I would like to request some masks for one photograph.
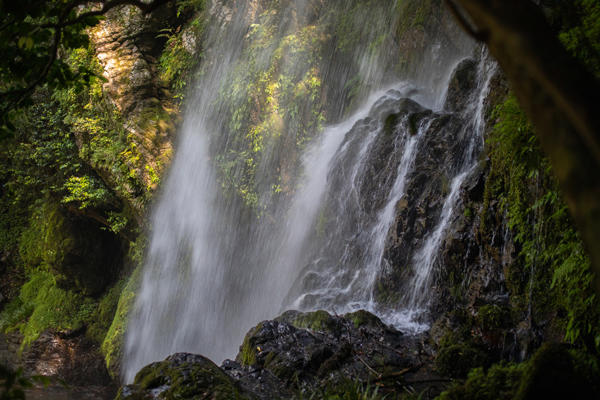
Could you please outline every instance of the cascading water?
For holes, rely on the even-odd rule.
[[[125,345],[124,374],[128,382],[142,366],[178,351],[201,353],[217,361],[234,356],[246,330],[261,320],[274,317],[285,308],[316,309],[343,312],[365,307],[400,328],[416,333],[427,326],[418,316],[427,307],[421,293],[426,292],[444,228],[450,222],[460,186],[475,162],[481,146],[481,116],[486,84],[478,85],[466,107],[451,121],[443,107],[453,67],[464,57],[473,55],[474,45],[453,27],[450,35],[436,34],[418,60],[422,66],[404,74],[404,84],[389,66],[395,40],[379,40],[397,30],[390,16],[391,5],[381,4],[369,8],[370,15],[355,14],[353,23],[367,43],[343,52],[341,44],[332,43],[332,32],[344,24],[335,19],[351,13],[360,2],[330,5],[317,2],[296,0],[273,10],[259,2],[212,1],[213,19],[205,39],[207,48],[201,78],[186,109],[173,164],[153,216],[149,247],[135,309],[130,318]],[[401,299],[383,299],[377,288],[388,267],[389,234],[397,217],[399,204],[414,195],[408,185],[432,138],[451,132],[456,151],[440,163],[448,168],[449,190],[442,205],[437,205],[438,222],[415,240],[406,286],[414,289]],[[319,120],[340,121],[319,133]],[[360,99],[368,99],[347,118],[341,118]],[[481,70],[477,81],[485,82],[488,72]],[[373,51],[373,43],[384,43]],[[364,23],[367,18],[381,23]],[[306,145],[318,133],[318,138]]]
[[[450,188],[441,206],[438,221],[423,238],[423,243],[417,246],[407,266],[413,273],[404,286],[404,294],[400,300],[392,302],[378,300],[375,292],[377,284],[388,261],[384,256],[391,226],[395,219],[397,205],[405,195],[405,189],[412,177],[415,161],[423,152],[426,137],[436,134],[434,125],[439,126],[439,121],[446,117],[443,109],[438,113],[431,112],[406,99],[407,92],[391,91],[377,101],[366,119],[360,121],[347,133],[346,141],[339,146],[327,172],[329,189],[322,213],[332,213],[325,237],[315,239],[306,261],[308,265],[301,275],[295,300],[291,302],[291,307],[303,310],[322,309],[343,313],[364,309],[372,311],[401,330],[416,333],[429,328],[424,321],[430,295],[428,291],[434,268],[446,230],[452,219],[460,190],[465,180],[474,169],[483,143],[483,130],[482,115],[490,77],[494,74],[493,64],[484,53],[481,57],[478,81],[480,85],[475,89],[461,113],[461,121],[453,133],[461,144],[450,163],[442,163],[449,171]],[[390,118],[395,121],[393,146],[380,144],[390,133],[385,131]],[[369,167],[377,164],[377,158],[385,157],[387,165],[380,165],[379,176],[373,174]],[[373,193],[386,201],[380,205],[372,197]],[[309,181],[322,171],[311,170]],[[390,154],[385,154],[385,147],[392,150]],[[412,98],[419,98],[417,93],[411,93]]]

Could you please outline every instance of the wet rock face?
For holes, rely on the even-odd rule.
[[[377,292],[378,299],[383,303],[396,303],[407,289],[404,285],[411,282],[413,258],[428,234],[432,232],[440,217],[445,198],[449,195],[451,180],[461,163],[462,148],[468,145],[461,133],[462,120],[455,114],[429,114],[425,118],[414,118],[417,124],[427,124],[427,128],[419,134],[424,135],[418,145],[413,167],[406,178],[405,193],[396,205],[395,219],[388,235],[384,257],[388,267],[384,269],[379,281]],[[420,114],[411,114],[416,117]]]
[[[477,83],[477,64],[475,60],[471,59],[465,59],[458,64],[453,73],[449,83],[446,100],[444,108],[449,111],[454,112],[464,109],[467,105],[470,99],[470,95],[476,87]]]
[[[430,355],[417,336],[408,337],[381,322],[377,317],[365,311],[360,311],[342,316],[333,316],[323,311],[307,313],[288,311],[275,320],[262,322],[248,332],[235,361],[226,360],[220,368],[202,356],[180,353],[169,357],[164,361],[146,366],[136,376],[135,383],[121,389],[119,399],[171,398],[177,394],[180,399],[230,398],[234,395],[250,399],[293,398],[299,391],[311,393],[326,387],[335,387],[349,381],[372,382],[377,381],[382,389],[401,386],[406,379],[428,373],[427,367]]]

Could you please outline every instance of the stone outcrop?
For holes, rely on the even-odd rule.
[[[296,398],[299,393],[314,394],[318,397],[328,390],[332,393],[350,382],[370,382],[377,386],[380,393],[399,393],[405,388],[421,388],[424,381],[435,391],[435,376],[431,371],[431,354],[422,337],[405,335],[381,322],[377,317],[365,311],[359,311],[341,316],[331,315],[324,311],[305,313],[289,310],[276,319],[262,322],[248,332],[235,360],[225,360],[220,368],[202,356],[181,353],[170,356],[166,360],[148,365],[137,374],[134,384],[122,387],[118,399],[166,399],[176,395],[183,399],[220,399],[235,394],[241,398],[255,399]]]
[[[167,31],[178,25],[176,5],[168,3],[150,14],[145,15],[136,7],[128,6],[117,8],[109,12],[106,19],[93,28],[90,35],[106,81],[103,85],[104,95],[115,105],[119,115],[118,121],[123,124],[127,134],[127,145],[138,159],[132,168],[148,190],[156,189],[156,180],[170,163],[172,152],[172,143],[178,112],[178,107],[169,91],[166,83],[161,81],[158,66],[164,47],[167,35],[160,32]],[[142,217],[144,209],[144,201],[137,199],[139,194],[131,193],[133,209]],[[103,178],[110,182],[115,180],[111,171],[98,171]]]

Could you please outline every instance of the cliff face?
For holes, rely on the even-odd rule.
[[[177,112],[177,106],[166,82],[162,79],[159,63],[167,40],[161,32],[172,29],[180,22],[176,17],[177,12],[175,4],[169,4],[145,16],[136,7],[125,7],[111,11],[107,16],[91,33],[95,54],[102,68],[102,74],[106,81],[102,86],[103,94],[115,107],[126,135],[124,151],[131,153],[127,161],[129,168],[128,174],[136,177],[140,182],[141,189],[130,185],[123,188],[124,194],[140,217],[144,216],[146,204],[157,186],[159,178],[169,164],[172,152],[172,142]],[[97,165],[97,169],[114,187],[123,179],[107,166]],[[85,132],[81,132],[77,139],[84,141]]]

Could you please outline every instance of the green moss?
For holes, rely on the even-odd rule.
[[[205,22],[208,16],[205,14],[206,6],[206,0],[192,0],[194,1],[179,2],[179,12],[183,12],[185,7],[195,15],[189,23],[182,29],[178,28],[176,32],[168,30],[161,34],[167,37],[165,48],[161,55],[159,62],[160,77],[174,92],[174,97],[179,100],[184,100],[186,89],[193,79],[198,76],[193,75],[202,59],[201,48],[201,41],[205,27]],[[185,40],[189,41],[186,46]]]
[[[86,334],[97,343],[101,344],[103,343],[112,324],[117,311],[119,300],[127,281],[126,279],[121,279],[112,287],[108,291],[99,301],[96,308],[92,319],[87,329]]]
[[[423,29],[432,14],[434,4],[439,6],[439,2],[432,0],[421,0],[417,1],[413,0],[396,0],[396,13],[403,16],[403,17],[398,23],[396,34],[401,39],[409,30],[417,28]]]
[[[338,329],[338,325],[331,315],[327,312],[322,310],[317,311],[304,313],[298,313],[297,315],[290,323],[294,326],[298,328],[303,328],[310,329],[316,331],[330,331]]]
[[[510,96],[494,112],[493,118],[497,121],[486,144],[490,160],[490,171],[484,191],[484,205],[481,217],[480,232],[484,237],[494,235],[488,231],[488,226],[496,226],[505,218],[511,232],[517,253],[513,263],[507,266],[504,272],[512,306],[516,316],[531,312],[534,321],[544,321],[559,315],[566,315],[562,323],[567,341],[595,351],[600,343],[600,304],[594,293],[589,261],[583,249],[583,245],[570,218],[547,160],[541,152],[533,129],[514,97]]]
[[[145,399],[149,395],[148,391],[160,387],[164,387],[160,398],[169,399],[221,399],[225,400],[234,399],[247,399],[246,395],[241,392],[233,380],[208,359],[196,358],[195,362],[187,362],[179,363],[168,359],[164,361],[150,364],[141,369],[135,376],[133,388],[133,398]]]
[[[16,297],[9,302],[9,303],[5,305],[0,315],[0,332],[7,333],[21,328],[33,312],[33,305],[24,303],[20,297]]]
[[[589,399],[600,397],[600,375],[596,359],[586,363],[586,358],[589,360],[589,356],[584,359],[574,356],[582,353],[568,351],[565,345],[553,344],[546,344],[540,348],[529,362],[525,371],[522,381],[515,399],[520,400],[546,398],[568,398],[577,392],[577,397]]]
[[[399,122],[399,114],[392,114],[387,117],[386,118],[384,124],[384,132],[388,135],[390,135],[394,133],[394,129],[395,129]],[[411,129],[411,134],[413,134],[412,131]]]
[[[135,301],[135,297],[141,281],[141,272],[142,268],[141,265],[136,268],[128,279],[120,294],[115,314],[110,326],[102,343],[101,350],[105,357],[106,364],[110,374],[116,378],[119,374],[120,362],[122,358],[122,349],[125,331],[127,326],[127,321],[129,314],[133,307]]]
[[[28,319],[19,326],[24,337],[22,345],[26,346],[38,338],[43,331],[50,329],[57,331],[74,330],[81,328],[89,322],[93,316],[93,311],[96,306],[93,300],[68,290],[64,290],[58,287],[54,275],[42,268],[31,272],[29,281],[23,285],[19,298],[23,305],[31,308],[32,312]]]
[[[257,361],[256,358],[256,352],[257,350],[255,346],[252,341],[252,335],[256,330],[250,330],[245,337],[242,345],[240,351],[238,358],[242,365],[249,366],[255,365]]]
[[[573,397],[589,399],[596,398],[600,395],[600,374],[598,368],[598,360],[580,351],[567,349],[565,345],[555,344],[544,344],[530,360],[521,364],[507,363],[495,364],[487,370],[478,367],[469,372],[468,377],[465,382],[456,382],[437,398],[441,400],[508,400],[561,399]]]
[[[23,232],[20,242],[20,252],[21,258],[24,262],[27,269],[32,270],[42,263],[51,266],[59,266],[63,263],[66,253],[70,250],[74,243],[73,239],[65,229],[65,221],[63,216],[59,210],[58,206],[49,202],[45,202],[33,213],[28,229]]]
[[[344,317],[351,321],[357,329],[362,326],[383,327],[384,325],[380,319],[376,316],[371,313],[364,310],[358,310],[358,311],[344,315]]]

